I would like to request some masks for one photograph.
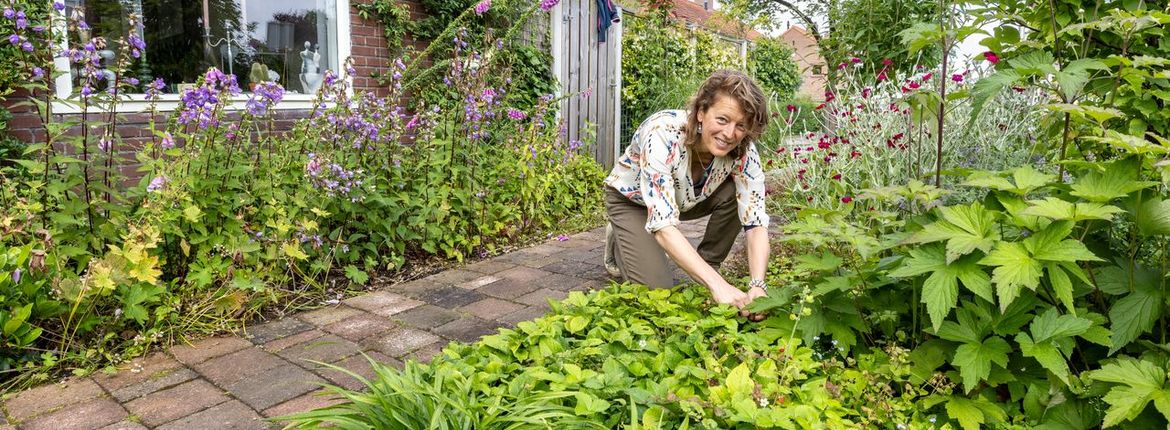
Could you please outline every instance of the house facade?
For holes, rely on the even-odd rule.
[[[793,26],[781,34],[780,39],[789,44],[794,50],[794,58],[801,73],[802,82],[798,92],[815,101],[824,101],[825,97],[827,67],[824,59],[821,55],[815,39],[802,26]]]
[[[285,0],[281,1],[235,0],[144,0],[118,1],[71,0],[65,2],[64,16],[82,18],[90,28],[62,30],[84,33],[68,35],[73,38],[105,37],[112,41],[129,32],[126,17],[130,12],[143,18],[138,33],[145,43],[137,71],[142,93],[126,94],[126,101],[119,103],[117,133],[127,149],[152,138],[144,85],[158,77],[165,82],[155,121],[161,125],[180,104],[179,93],[211,66],[235,76],[245,94],[238,96],[232,107],[243,110],[250,84],[258,79],[276,81],[287,90],[275,113],[275,130],[288,130],[297,119],[307,117],[315,89],[320,86],[325,70],[341,70],[345,58],[352,58],[355,75],[352,79],[353,89],[385,96],[387,90],[373,77],[389,71],[393,60],[381,22],[360,17],[357,6],[374,0]],[[7,133],[25,143],[46,142],[40,118],[33,108],[13,106],[29,96],[16,93],[3,102],[13,115]],[[58,58],[56,66],[61,75],[55,80],[57,101],[76,93],[81,84],[77,70],[70,70],[68,58]],[[54,101],[52,111],[61,119],[82,114],[76,104]],[[403,0],[414,20],[424,18],[421,5],[416,0]],[[112,62],[114,51],[109,48],[97,51],[99,56]],[[406,40],[420,49],[426,46],[418,41]]]

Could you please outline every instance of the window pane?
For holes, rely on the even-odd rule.
[[[143,15],[143,25],[137,30],[147,44],[146,52],[132,64],[130,75],[138,78],[143,85],[160,76],[168,85],[167,92],[176,92],[180,84],[195,82],[208,67],[216,67],[235,75],[242,89],[247,91],[252,80],[274,80],[293,92],[309,92],[318,86],[325,69],[338,69],[336,34],[336,0],[70,0],[68,13],[81,13],[92,30],[69,35],[72,41],[80,41],[99,36],[106,38],[110,45],[98,54],[103,58],[102,68],[113,66],[114,54],[119,48],[117,40],[130,32],[126,17],[130,12]],[[81,70],[73,70],[75,89],[84,84]],[[99,69],[99,76],[112,74]],[[104,87],[99,81],[95,86]]]

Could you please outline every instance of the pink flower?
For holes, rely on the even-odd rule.
[[[872,88],[870,87],[864,87],[861,94],[863,98],[869,98],[872,92]]]
[[[568,236],[564,234],[559,234],[555,239],[558,241],[567,241],[570,239],[569,236]]]
[[[951,80],[957,83],[959,83],[963,82],[963,75],[961,74],[953,74],[951,78]]]
[[[862,61],[860,58],[856,57],[852,57],[850,61],[854,64],[858,64],[862,62]]]
[[[491,4],[491,0],[483,0],[475,6],[474,12],[478,15],[483,15],[490,8]]]
[[[987,51],[982,54],[985,59],[989,62],[993,64],[997,64],[999,62],[999,58],[997,54],[992,51]]]
[[[842,203],[843,203],[847,204],[852,202],[853,200],[854,199],[850,196],[845,196],[840,199]]]
[[[877,75],[877,79],[880,83],[880,81],[884,81],[888,79],[886,72],[883,70]]]
[[[924,82],[929,80],[933,77],[933,73],[928,73],[922,77],[922,81]]]
[[[795,112],[797,108],[795,105],[791,104],[788,104],[786,108],[788,112]]]

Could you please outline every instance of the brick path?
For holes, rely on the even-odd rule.
[[[604,228],[573,235],[568,241],[556,240],[345,300],[340,304],[250,326],[245,336],[215,337],[173,347],[130,362],[114,375],[101,374],[33,388],[10,397],[3,402],[0,429],[57,430],[90,429],[259,429],[280,427],[265,418],[303,411],[330,404],[330,399],[316,395],[324,382],[353,389],[360,388],[352,378],[309,361],[330,363],[369,377],[372,371],[360,351],[382,362],[397,365],[410,358],[427,361],[451,341],[472,342],[501,328],[542,316],[548,309],[548,299],[561,300],[571,291],[604,288],[610,280],[601,264]],[[703,222],[686,222],[680,228],[696,244],[702,232]],[[676,267],[676,278],[686,278]]]

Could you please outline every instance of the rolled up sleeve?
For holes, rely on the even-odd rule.
[[[756,227],[767,227],[770,220],[766,211],[765,190],[765,178],[762,164],[754,142],[751,142],[745,154],[737,163],[732,174],[736,190],[736,196],[738,207],[738,213],[741,223],[745,228]]]

